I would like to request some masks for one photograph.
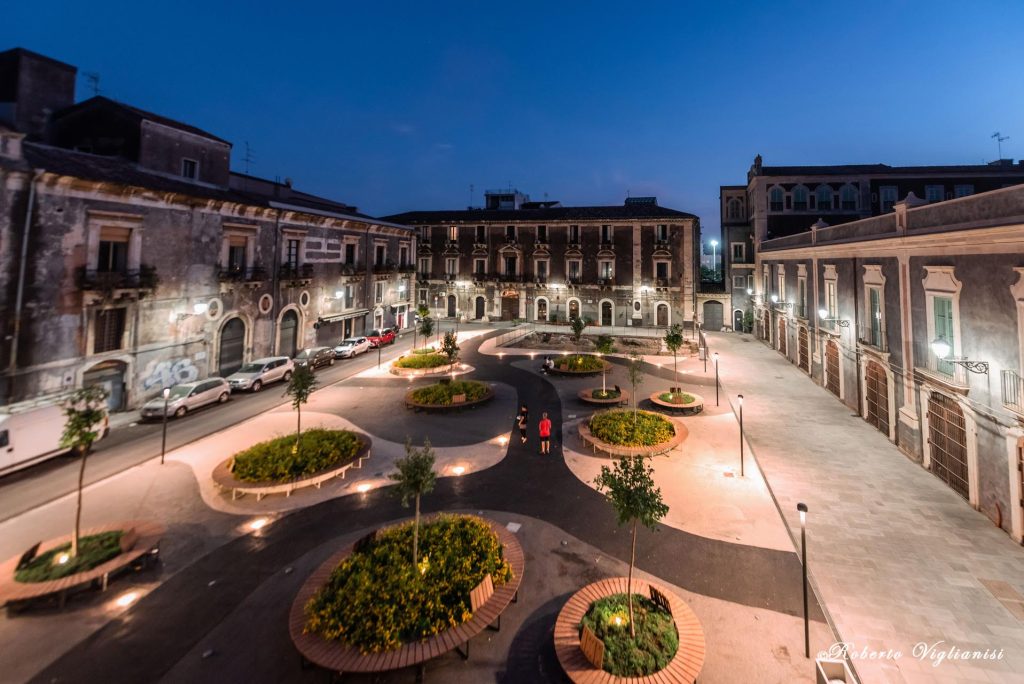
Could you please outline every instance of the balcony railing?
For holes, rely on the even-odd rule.
[[[918,341],[914,345],[914,367],[949,384],[960,387],[969,387],[967,376],[968,372],[962,364],[953,362],[964,360],[963,357],[951,356],[944,359],[938,358],[932,349],[930,344]]]
[[[266,269],[260,266],[254,266],[250,268],[220,268],[217,279],[221,282],[260,282],[266,280],[267,276]]]
[[[604,287],[613,286],[615,283],[614,277],[608,276],[610,277],[597,278],[597,285]]]
[[[575,275],[571,275],[566,278],[566,282],[571,285],[579,285],[582,280],[581,276]]]
[[[670,286],[670,278],[655,278],[654,283],[655,281],[655,287],[665,288]]]
[[[406,273],[411,273],[415,272],[415,266],[411,264],[399,264],[397,268],[398,272],[408,274]]]
[[[857,338],[859,345],[871,347],[882,352],[888,352],[886,332],[884,326],[871,326],[859,325],[857,332]]]
[[[309,279],[313,277],[313,264],[308,263],[299,265],[286,262],[280,265],[278,272],[279,277],[283,280],[294,280]]]
[[[155,267],[142,264],[138,270],[108,271],[102,271],[94,269],[79,268],[77,276],[78,285],[81,290],[109,292],[118,289],[138,289],[147,290],[154,289],[158,283],[158,279]]]
[[[1003,370],[1001,374],[1002,384],[1002,402],[1005,407],[1019,414],[1024,415],[1024,382],[1019,374],[1012,370]]]

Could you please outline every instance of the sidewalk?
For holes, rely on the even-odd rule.
[[[709,346],[720,354],[721,382],[730,400],[743,393],[745,430],[753,451],[794,535],[800,531],[796,502],[808,503],[808,564],[819,595],[852,652],[901,650],[902,656],[854,660],[863,682],[1024,682],[1024,622],[1009,611],[985,585],[1024,593],[1024,550],[965,503],[933,475],[907,459],[893,444],[778,354],[748,335],[708,334]],[[990,657],[939,662],[914,657],[914,645],[939,643],[936,655],[955,649],[988,652]]]

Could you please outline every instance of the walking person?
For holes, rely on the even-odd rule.
[[[540,446],[540,451],[541,455],[546,455],[550,453],[550,437],[552,424],[547,412],[543,412],[538,426],[539,430]]]
[[[527,441],[528,413],[527,404],[522,403],[516,421],[520,432],[521,442],[524,445]]]

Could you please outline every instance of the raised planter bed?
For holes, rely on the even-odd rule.
[[[358,541],[333,554],[306,580],[292,604],[289,620],[290,636],[305,663],[310,663],[339,674],[349,672],[384,672],[414,666],[422,667],[425,662],[466,645],[465,658],[469,658],[468,642],[497,620],[500,629],[500,616],[510,603],[516,600],[523,575],[525,562],[522,548],[515,536],[505,526],[484,517],[484,520],[497,535],[502,545],[503,557],[512,568],[513,577],[503,585],[493,586],[493,592],[473,610],[473,615],[468,621],[422,640],[402,644],[399,648],[375,653],[364,654],[356,647],[336,641],[325,639],[317,634],[305,632],[306,619],[305,606],[310,600],[328,581],[335,568],[354,551]],[[489,579],[489,575],[473,593],[480,591]],[[430,516],[422,519],[421,524],[429,522]]]
[[[588,358],[597,359],[600,363],[599,367],[584,369],[573,369],[570,360],[577,355],[574,354],[563,357],[557,357],[553,360],[555,365],[548,372],[549,375],[573,377],[582,377],[598,375],[611,370],[611,364],[603,359],[586,354],[580,355]]]
[[[418,402],[413,399],[413,395],[416,390],[411,390],[405,394],[405,401],[406,407],[417,411],[422,410],[427,411],[440,412],[455,411],[478,406],[491,400],[495,395],[493,387],[489,385],[485,385],[487,390],[485,395],[475,400],[466,400],[465,394],[453,396],[451,404],[429,404]]]
[[[564,671],[571,681],[581,684],[628,682],[632,684],[661,684],[669,682],[695,682],[703,666],[705,655],[705,638],[700,622],[691,609],[677,596],[663,585],[634,578],[630,589],[626,577],[616,577],[592,583],[574,594],[565,604],[557,617],[554,632],[554,643],[557,657]],[[594,666],[582,650],[580,623],[592,603],[604,597],[629,592],[649,596],[652,588],[665,599],[678,633],[679,643],[675,656],[663,669],[651,675],[635,677],[618,677]]]
[[[681,425],[673,422],[674,435],[671,439],[651,446],[621,446],[606,442],[595,436],[590,429],[588,420],[582,420],[578,426],[578,433],[585,446],[590,447],[595,455],[601,454],[610,457],[635,456],[633,455],[653,456],[665,453],[680,445],[686,438],[688,431]],[[655,412],[639,411],[639,413],[646,413],[661,416]]]
[[[631,395],[628,390],[620,389],[618,397],[602,398],[594,397],[593,393],[602,391],[596,388],[580,390],[577,394],[578,398],[585,403],[594,405],[605,406],[625,405],[629,402]]]
[[[122,531],[121,553],[94,568],[57,579],[38,582],[20,582],[14,578],[21,556],[9,559],[0,566],[0,606],[5,604],[10,608],[18,608],[33,600],[56,596],[60,607],[64,606],[68,593],[91,586],[96,586],[105,591],[111,577],[130,568],[143,568],[158,558],[160,540],[166,529],[158,523],[147,521],[126,521],[85,530],[80,537],[84,537],[109,532]],[[65,535],[40,544],[35,555],[40,555],[70,542],[71,536]]]
[[[217,465],[212,474],[213,482],[222,490],[231,492],[232,501],[248,494],[256,495],[257,501],[270,494],[284,493],[287,497],[295,490],[312,486],[319,489],[323,482],[340,477],[344,479],[346,473],[350,468],[360,469],[363,460],[371,456],[372,439],[367,435],[361,433],[357,434],[362,443],[354,459],[345,465],[332,467],[305,477],[283,483],[277,482],[255,483],[238,480],[230,470],[234,457],[228,458]]]
[[[448,364],[434,368],[427,369],[407,368],[402,368],[396,367],[392,364],[389,369],[390,374],[400,377],[414,378],[423,377],[437,377],[457,375],[462,375],[470,372],[475,369],[470,366],[457,361],[451,368]]]
[[[666,409],[683,413],[689,413],[693,414],[700,413],[704,407],[704,400],[700,395],[690,392],[677,392],[680,394],[689,394],[694,400],[686,404],[666,401],[660,397],[666,392],[663,390],[654,393],[650,395],[650,401],[656,406]]]

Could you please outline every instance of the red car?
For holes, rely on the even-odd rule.
[[[381,330],[375,329],[370,332],[367,336],[367,339],[370,343],[371,348],[375,348],[396,342],[395,332],[391,328],[386,328]]]

